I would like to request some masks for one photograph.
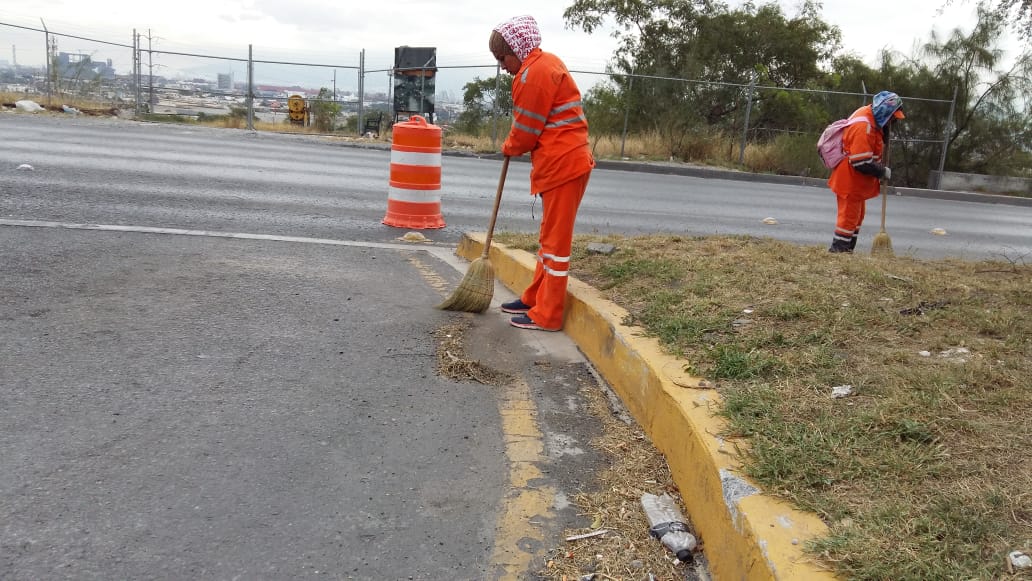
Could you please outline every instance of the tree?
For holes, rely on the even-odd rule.
[[[1019,33],[1020,37],[1028,41],[1032,41],[1032,0],[982,0],[978,3],[980,8],[1001,18],[1005,21],[1010,22],[1012,27]],[[951,5],[954,0],[949,0],[946,5]]]
[[[335,121],[340,113],[341,108],[339,104],[335,101],[329,89],[324,87],[320,89],[318,96],[313,101],[310,106],[313,122],[317,130],[327,132],[333,131],[334,127]]]
[[[639,75],[635,82],[618,76],[614,81],[632,107],[629,125],[632,130],[657,130],[676,142],[679,135],[702,126],[721,127],[728,132],[741,123],[747,88],[754,78],[757,84],[789,88],[813,86],[825,75],[819,65],[830,62],[839,46],[840,32],[819,18],[819,4],[812,0],[804,0],[796,16],[787,17],[774,2],[758,7],[750,3],[732,11],[723,3],[706,0],[577,0],[563,13],[568,25],[593,32],[609,18],[616,22],[619,44],[609,71]],[[753,127],[794,127],[798,119],[807,117],[802,101],[790,95],[755,92],[753,100]],[[634,107],[638,103],[647,103],[649,107]]]
[[[485,79],[477,78],[463,86],[463,100],[464,110],[458,117],[455,124],[458,131],[472,135],[480,135],[487,127],[487,123],[495,114],[506,117],[511,116],[512,108],[512,98],[511,91],[512,77],[507,73],[502,73],[496,77],[490,77]]]
[[[1032,92],[1032,53],[1025,52],[1007,71],[996,70],[1004,55],[997,45],[1008,25],[1007,14],[983,4],[978,7],[978,20],[971,32],[966,34],[960,29],[953,30],[946,39],[940,39],[933,33],[929,42],[924,46],[923,55],[931,70],[926,83],[952,83],[958,94],[954,123],[946,135],[950,167],[956,170],[978,173],[1014,173],[1016,160],[1027,159],[1020,153],[1032,151],[1032,105],[1026,97]]]

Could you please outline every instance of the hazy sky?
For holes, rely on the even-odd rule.
[[[11,0],[0,6],[0,23],[42,29],[41,18],[50,31],[130,45],[134,28],[143,35],[150,31],[153,49],[246,59],[249,44],[253,45],[255,59],[340,65],[358,68],[358,53],[364,48],[366,70],[390,68],[395,46],[436,46],[438,66],[488,65],[482,69],[455,70],[438,78],[445,82],[448,75],[465,80],[493,75],[487,41],[492,26],[511,15],[532,14],[542,27],[542,47],[563,57],[570,69],[601,72],[616,45],[608,30],[591,35],[565,28],[562,13],[570,3],[563,0],[527,0],[509,3],[462,0],[441,1],[393,0],[386,2],[343,0],[180,0],[173,2],[132,2],[112,0]],[[945,0],[910,0],[894,2],[892,12],[870,10],[876,3],[853,0],[828,0],[823,3],[823,19],[841,29],[844,48],[872,64],[880,48],[889,48],[910,55],[914,46],[926,40],[933,29],[944,35],[958,26],[968,31],[975,21],[973,0],[954,0],[954,6],[944,8]],[[43,64],[44,35],[0,25],[0,60],[11,62],[16,52],[19,65]],[[93,55],[94,59],[111,58],[120,74],[131,69],[131,51],[71,38],[58,37],[58,50]],[[157,55],[155,74],[170,74],[161,70],[229,68],[240,81],[246,67],[235,62],[174,58],[170,55]],[[273,81],[287,83],[290,76],[321,76],[328,80],[336,77],[342,86],[354,83],[355,71],[318,69],[313,71],[279,72]],[[797,0],[781,0],[785,14],[793,15]],[[375,78],[366,81],[367,90],[386,83],[386,72],[382,82]],[[1022,46],[1012,39],[1006,46],[1013,54]]]

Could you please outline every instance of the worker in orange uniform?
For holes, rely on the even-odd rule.
[[[879,195],[879,180],[890,180],[892,171],[882,161],[891,126],[896,120],[905,118],[902,108],[902,99],[894,92],[883,91],[874,96],[872,104],[858,108],[849,119],[864,117],[866,122],[858,122],[848,125],[843,132],[842,141],[846,158],[834,168],[828,181],[829,188],[836,194],[838,208],[835,232],[829,252],[838,253],[851,253],[855,248],[865,213],[866,201]]]
[[[541,35],[534,17],[524,15],[512,18],[495,27],[490,37],[489,48],[501,67],[514,76],[512,87],[513,107],[513,125],[502,147],[503,155],[514,157],[530,152],[532,164],[530,178],[531,194],[541,198],[543,209],[539,237],[538,259],[533,280],[518,299],[501,305],[502,311],[514,315],[509,322],[515,327],[559,332],[563,325],[574,225],[577,213],[595,163],[588,142],[588,124],[583,110],[579,88],[564,64],[556,55],[540,50]]]

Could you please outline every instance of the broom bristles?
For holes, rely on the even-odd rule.
[[[443,310],[479,313],[487,310],[493,297],[494,283],[494,269],[489,259],[481,257],[471,263],[468,271],[454,292],[435,308]]]
[[[887,232],[881,230],[874,238],[871,251],[872,255],[892,255],[893,251],[890,237]]]

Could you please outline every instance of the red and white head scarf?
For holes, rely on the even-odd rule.
[[[520,60],[525,60],[532,50],[540,46],[541,37],[538,25],[534,18],[528,15],[514,17],[498,25],[494,28],[503,38]]]

